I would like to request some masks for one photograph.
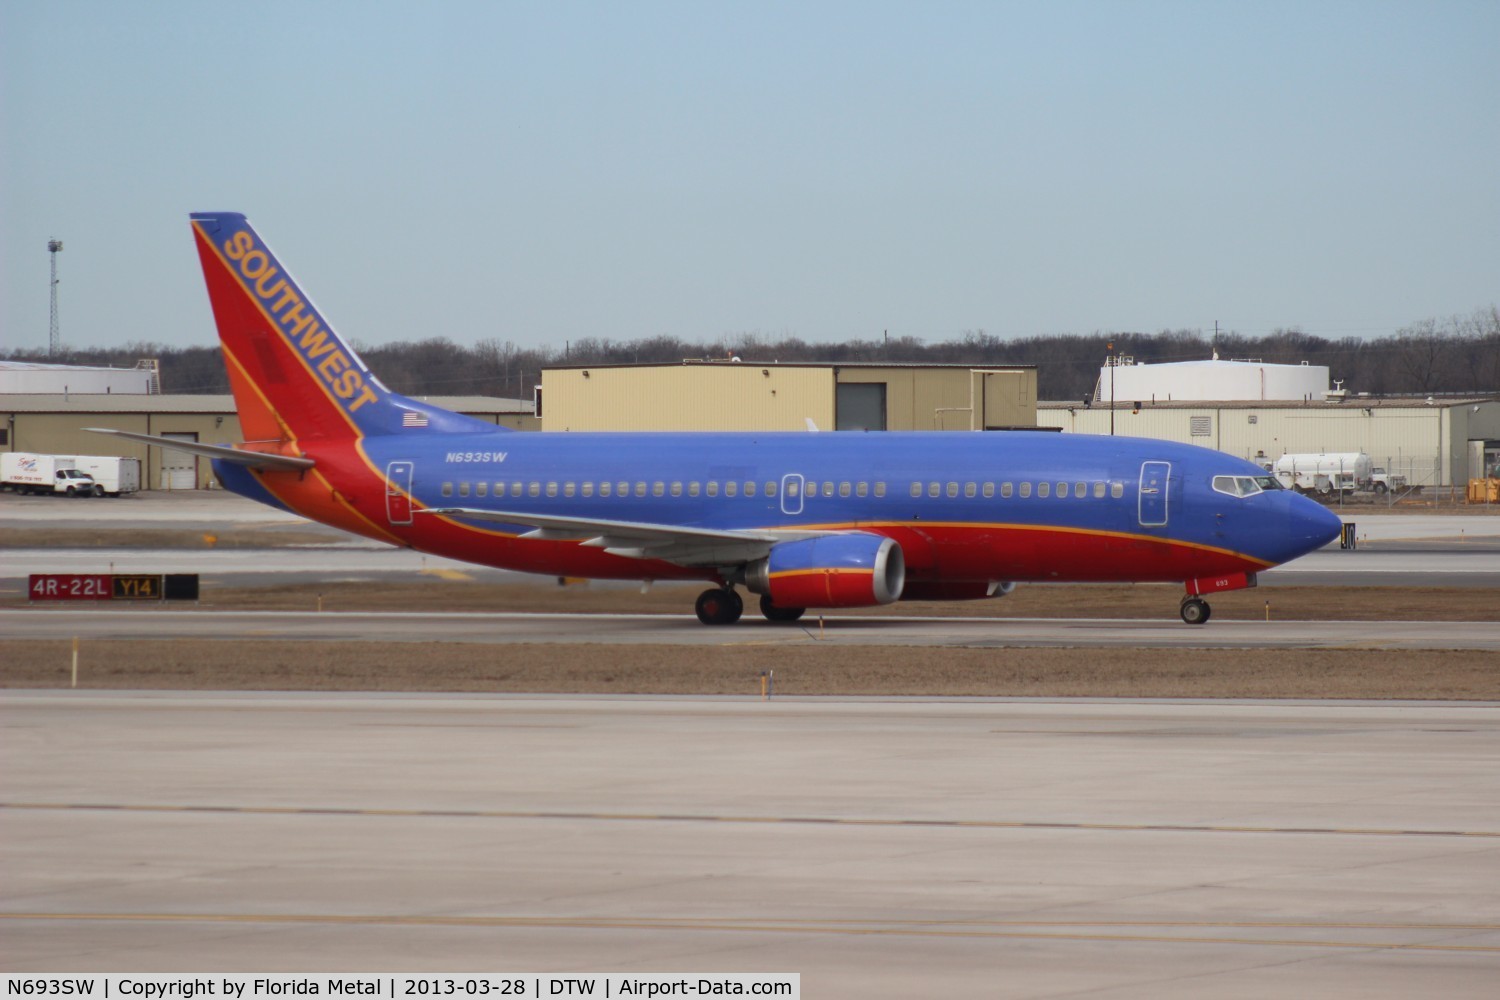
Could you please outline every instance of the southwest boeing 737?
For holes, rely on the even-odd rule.
[[[1205,594],[1254,586],[1257,573],[1321,547],[1340,533],[1339,517],[1289,490],[1252,463],[1204,448],[1153,440],[1034,432],[719,433],[528,433],[512,431],[390,392],[335,331],[242,214],[199,212],[190,218],[245,439],[232,445],[193,444],[119,431],[122,436],[211,457],[221,484],[237,493],[363,536],[458,560],[531,573],[589,578],[708,581],[695,607],[703,624],[733,624],[743,613],[739,587],[757,595],[765,618],[791,622],[809,608],[855,608],[911,599],[976,599],[1008,593],[1015,582],[1184,582],[1181,618],[1192,625],[1209,620]]]

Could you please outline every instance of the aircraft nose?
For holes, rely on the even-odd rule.
[[[1293,501],[1289,507],[1290,533],[1294,541],[1296,550],[1293,557],[1316,550],[1340,537],[1343,526],[1341,518],[1331,510],[1307,498],[1294,495],[1288,499]]]

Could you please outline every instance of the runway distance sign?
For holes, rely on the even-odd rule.
[[[31,601],[197,600],[199,595],[197,574],[33,574],[29,576],[28,596]]]

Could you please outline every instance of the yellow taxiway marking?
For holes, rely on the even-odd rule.
[[[434,576],[449,581],[470,581],[474,579],[471,574],[453,569],[439,568],[421,570],[420,575]]]
[[[1217,824],[1067,822],[1040,820],[993,820],[794,816],[676,813],[640,813],[534,810],[413,809],[332,807],[9,802],[0,801],[0,810],[137,812],[151,813],[401,817],[416,818],[585,820],[629,822],[693,822],[708,823],[1020,830],[1277,834],[1500,839],[1500,831],[1340,827],[1289,827]]]
[[[1309,948],[1484,953],[1500,953],[1500,945],[1454,944],[1407,940],[1351,939],[1362,933],[1403,931],[1436,934],[1500,932],[1500,924],[1296,922],[1080,921],[1040,921],[1006,920],[957,921],[761,918],[638,918],[502,916],[455,916],[250,913],[142,913],[120,912],[66,913],[0,912],[0,921],[278,924],[367,926],[486,927],[819,934],[824,935],[1094,941],[1142,943],[1205,944]],[[1327,934],[1345,933],[1345,938],[1260,937],[1243,935],[1177,933],[1173,931],[1315,930]]]

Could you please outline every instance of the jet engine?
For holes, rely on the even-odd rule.
[[[745,586],[751,591],[768,597],[777,608],[830,607],[855,607],[889,604],[901,598],[905,580],[905,563],[901,547],[892,539],[867,533],[847,533],[779,543],[767,557],[745,567]]]

